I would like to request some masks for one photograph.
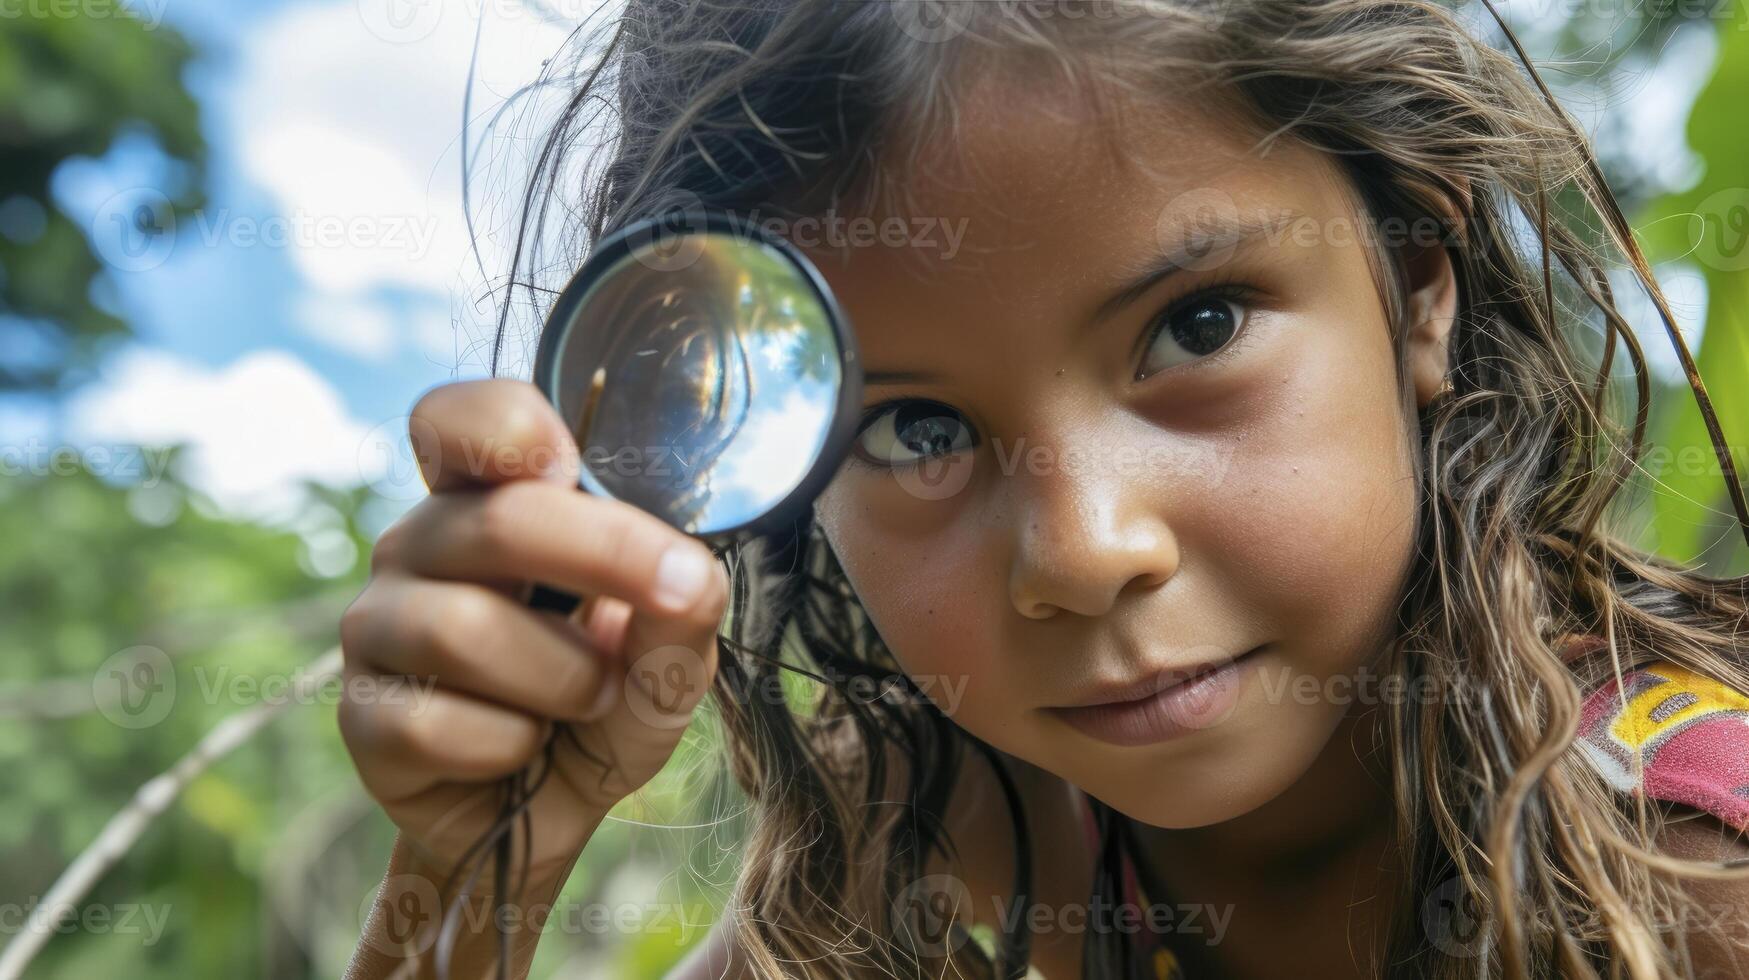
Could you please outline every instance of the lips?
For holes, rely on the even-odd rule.
[[[1177,685],[1187,683],[1202,675],[1219,669],[1229,663],[1234,663],[1256,651],[1259,647],[1254,647],[1235,657],[1212,658],[1185,665],[1176,665],[1135,681],[1106,685],[1082,697],[1056,707],[1072,708],[1102,705],[1117,705],[1144,700]]]
[[[1080,703],[1046,709],[1048,713],[1092,738],[1117,746],[1139,746],[1153,744],[1218,725],[1230,716],[1242,693],[1243,680],[1261,647],[1255,647],[1238,657],[1208,661],[1172,668],[1137,682],[1108,686],[1090,693]]]

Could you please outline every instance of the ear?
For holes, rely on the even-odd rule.
[[[1456,274],[1449,252],[1443,244],[1410,242],[1404,250],[1407,285],[1406,363],[1418,406],[1425,408],[1439,392],[1449,376],[1449,340],[1457,312],[1458,291]]]

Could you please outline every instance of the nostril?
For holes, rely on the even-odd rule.
[[[1023,596],[1016,596],[1013,604],[1023,617],[1033,620],[1046,620],[1054,617],[1059,611],[1059,607],[1050,603],[1031,599]]]
[[[1145,592],[1164,585],[1171,576],[1162,572],[1139,573],[1124,585],[1123,592]]]

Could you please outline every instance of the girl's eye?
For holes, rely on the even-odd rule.
[[[889,467],[912,465],[931,457],[950,454],[971,448],[974,438],[970,426],[958,412],[937,402],[910,400],[878,408],[865,418],[853,446],[856,455],[871,464]]]
[[[1151,329],[1143,361],[1138,371],[1138,380],[1156,372],[1212,354],[1232,340],[1244,322],[1246,310],[1237,297],[1218,294],[1204,294],[1174,306],[1159,317]]]

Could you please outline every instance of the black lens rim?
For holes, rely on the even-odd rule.
[[[824,490],[843,463],[856,433],[863,386],[859,354],[847,316],[817,267],[788,241],[765,231],[757,225],[720,209],[688,208],[641,219],[603,238],[558,296],[543,326],[533,370],[535,384],[552,405],[562,410],[561,389],[553,364],[585,295],[608,270],[636,249],[681,235],[699,233],[727,234],[774,249],[796,268],[816,294],[837,341],[841,386],[821,451],[797,485],[768,510],[734,526],[690,533],[703,540],[721,543],[782,530]],[[579,487],[594,495],[618,499],[595,479],[588,467],[580,467]]]

